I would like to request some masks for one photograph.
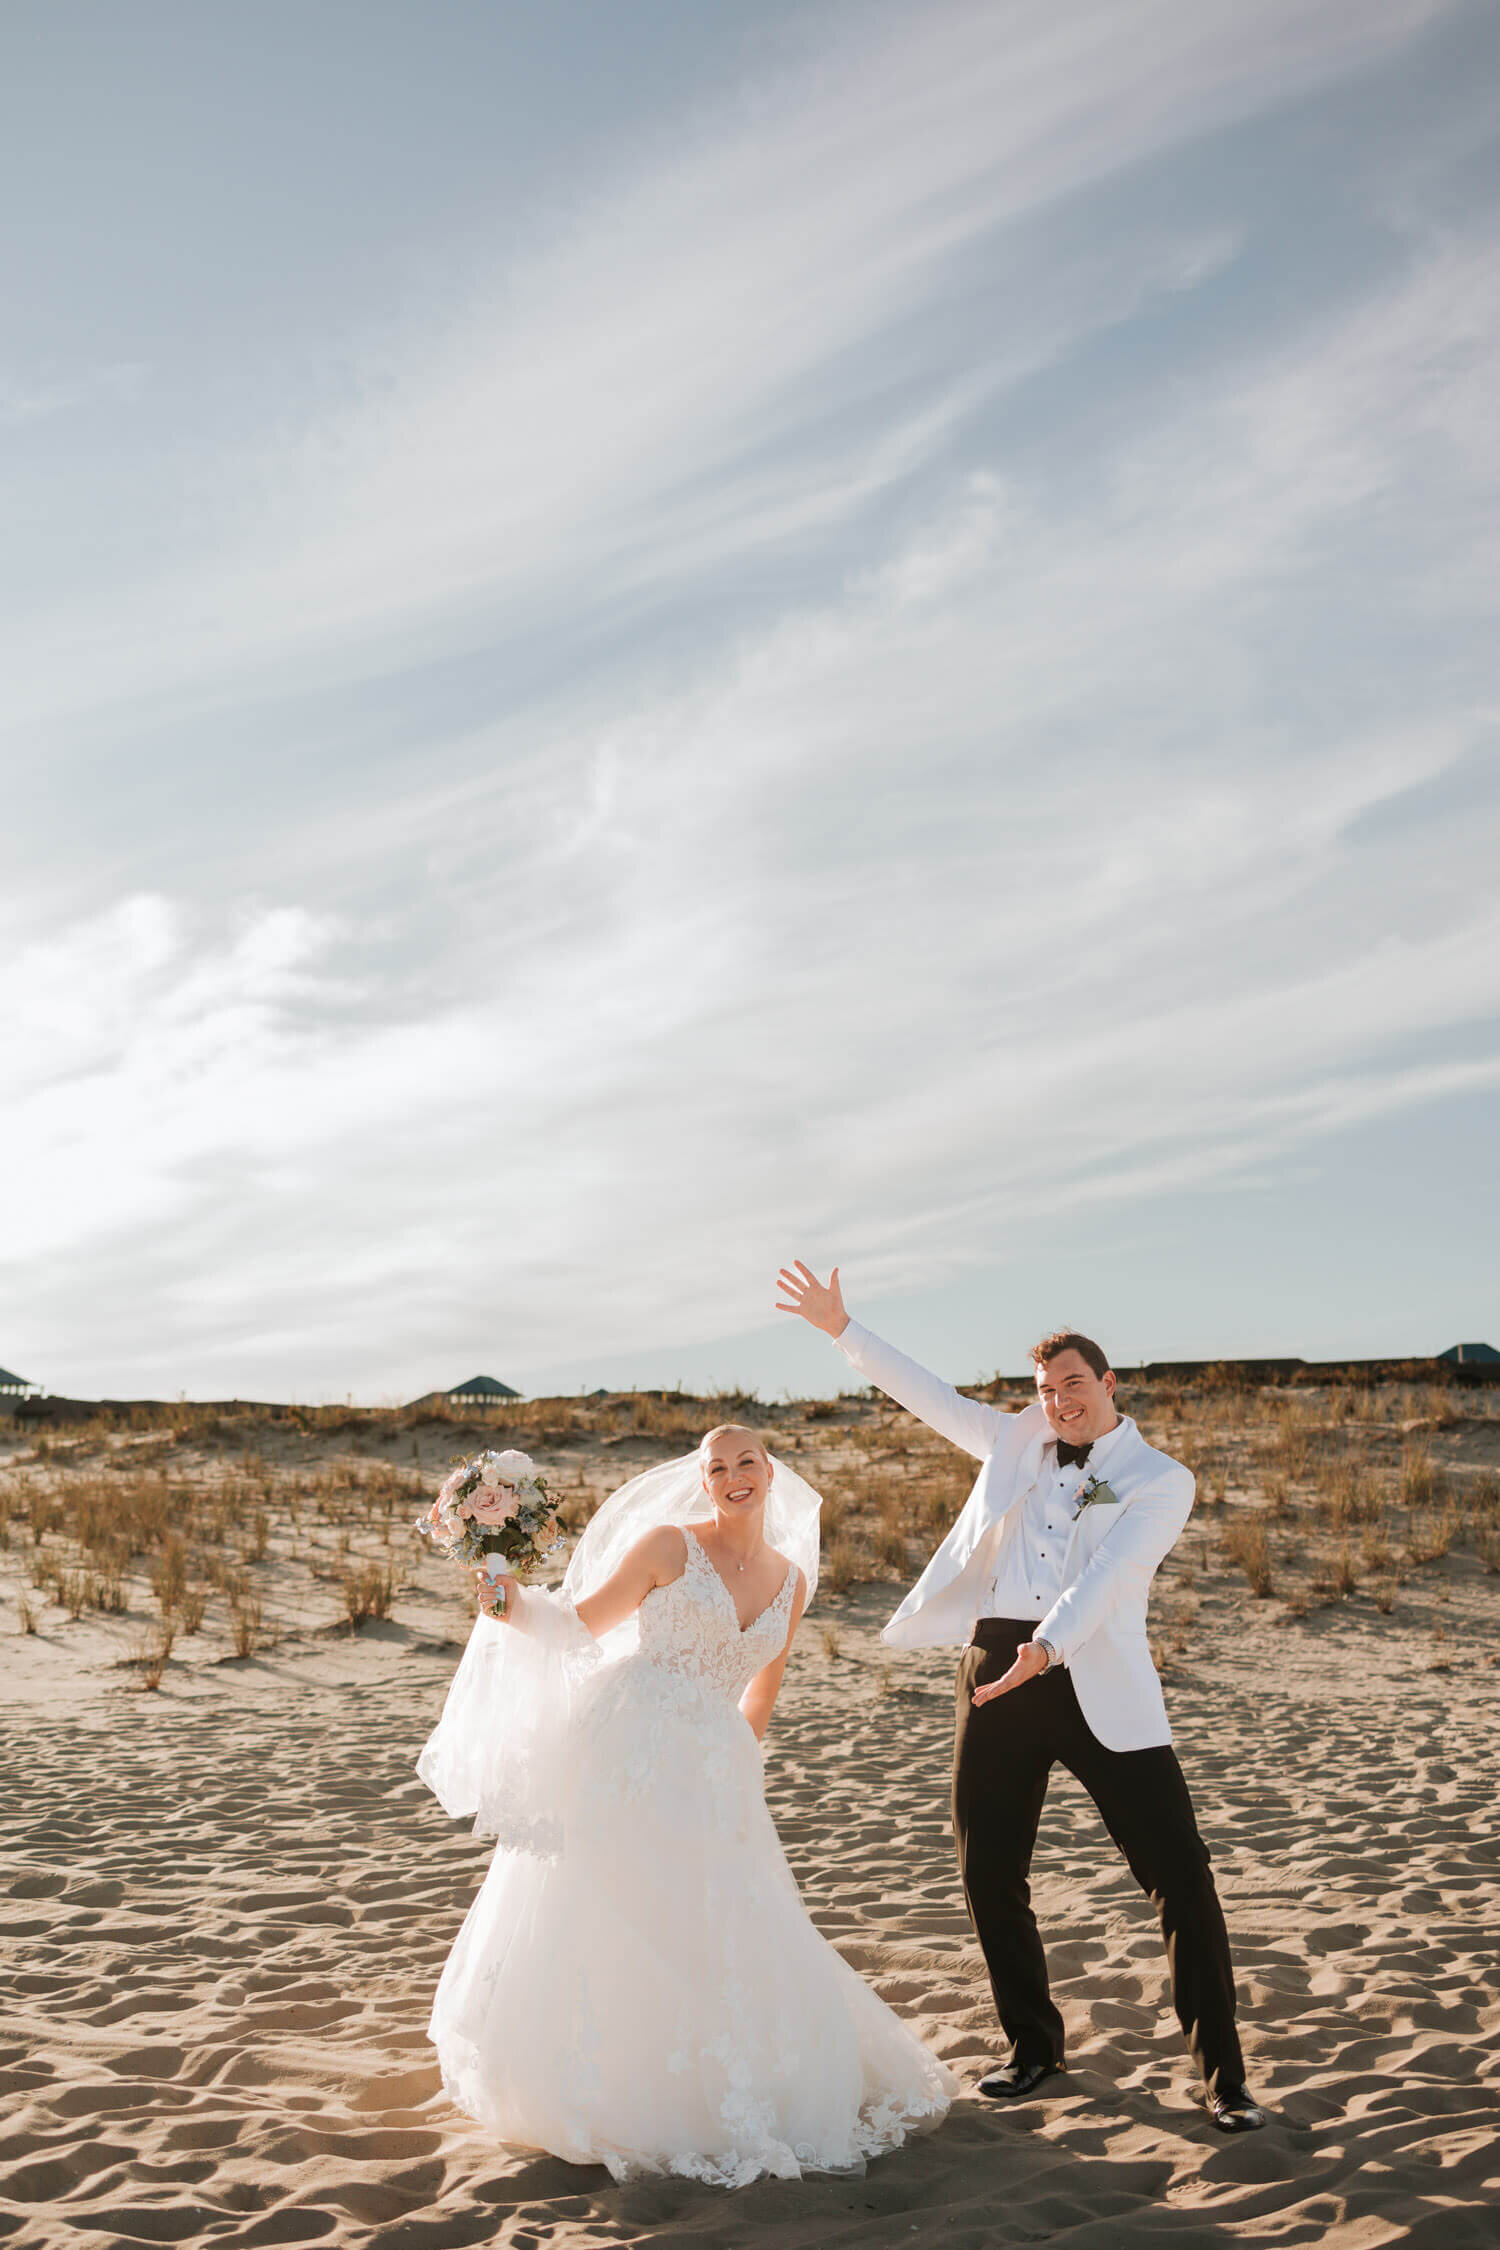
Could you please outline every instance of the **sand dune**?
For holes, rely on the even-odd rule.
[[[1262,2136],[1226,2142],[1202,2118],[1170,2015],[1155,1925],[1071,1782],[1054,1785],[1036,1887],[1070,2039],[1070,2073],[1024,2111],[964,2098],[938,2133],[853,2179],[762,2183],[731,2197],[684,2183],[631,2183],[492,2145],[444,2102],[422,2030],[432,1982],[483,1866],[484,1850],[447,1822],[410,1771],[455,1657],[400,1622],[235,1663],[144,1695],[69,1661],[63,1641],[26,1644],[28,1694],[3,1725],[3,1988],[0,2234],[20,2245],[333,2243],[406,2250],[474,2243],[802,2245],[1180,2244],[1487,2245],[1495,2240],[1496,2136],[1495,1788],[1500,1737],[1492,1670],[1412,1671],[1410,1646],[1346,1623],[1309,1637],[1243,1616],[1227,1625],[1211,1683],[1198,1662],[1171,1686],[1181,1748],[1213,1846],[1236,1949],[1252,2081],[1277,2113]],[[773,1809],[819,1925],[969,2079],[992,2051],[992,2019],[957,1889],[943,1803],[952,1675],[945,1657],[885,1659],[873,1635],[889,1596],[869,1587],[838,1605],[840,1653],[824,1650],[814,1621],[797,1649],[768,1759]]]

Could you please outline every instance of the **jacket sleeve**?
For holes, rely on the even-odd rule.
[[[989,1457],[1016,1418],[984,1403],[970,1399],[851,1319],[835,1342],[850,1363],[875,1386],[893,1398],[930,1427],[981,1461]]]
[[[1067,1587],[1035,1629],[1033,1638],[1049,1641],[1065,1665],[1129,1593],[1138,1593],[1143,1613],[1152,1578],[1187,1523],[1193,1503],[1196,1481],[1185,1467],[1168,1482],[1135,1496],[1123,1509],[1121,1520],[1106,1534],[1081,1574]]]

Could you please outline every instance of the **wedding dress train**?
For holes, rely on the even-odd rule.
[[[450,2097],[498,2138],[607,2168],[618,2179],[655,2170],[734,2187],[766,2174],[855,2169],[944,2115],[956,2086],[951,2074],[816,1931],[805,1910],[764,1800],[760,1745],[736,1704],[748,1681],[780,1652],[788,1632],[796,1568],[764,1611],[741,1631],[733,1596],[690,1529],[683,1574],[641,1604],[637,1647],[612,1661],[600,1655],[567,1604],[528,1592],[571,1639],[573,1675],[565,1722],[547,1760],[551,1805],[503,1838],[440,1978],[429,2028]],[[498,1721],[462,1668],[420,1770],[441,1795],[459,1729]],[[514,1635],[517,1628],[481,1621],[481,1636]]]

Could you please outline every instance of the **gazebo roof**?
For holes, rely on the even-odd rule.
[[[462,1399],[479,1397],[510,1400],[519,1399],[521,1395],[518,1391],[490,1376],[479,1375],[454,1387],[445,1394],[450,1398]]]
[[[31,1389],[37,1387],[28,1380],[0,1367],[0,1388],[14,1388]]]
[[[1500,1361],[1500,1353],[1487,1343],[1479,1342],[1467,1342],[1453,1346],[1437,1356],[1443,1361],[1459,1364],[1494,1364]]]

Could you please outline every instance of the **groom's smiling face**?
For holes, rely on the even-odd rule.
[[[1075,1445],[1094,1441],[1116,1425],[1118,1417],[1114,1402],[1116,1379],[1112,1370],[1097,1376],[1077,1349],[1065,1349],[1036,1367],[1037,1394],[1053,1433]]]

